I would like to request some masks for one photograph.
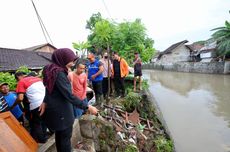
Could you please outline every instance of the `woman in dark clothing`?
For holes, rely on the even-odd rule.
[[[44,80],[43,81],[46,88],[46,93],[44,101],[40,110],[47,127],[55,131],[56,148],[58,152],[71,152],[71,141],[70,141],[72,134],[72,128],[74,121],[74,116],[73,105],[84,110],[88,109],[91,114],[97,114],[97,109],[94,107],[86,104],[72,94],[71,85],[67,77],[68,71],[74,64],[76,57],[72,50],[65,48],[55,50],[52,56],[52,64],[45,66],[43,73]]]

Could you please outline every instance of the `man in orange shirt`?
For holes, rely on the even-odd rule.
[[[112,69],[112,76],[114,79],[115,90],[118,98],[123,97],[125,96],[125,92],[124,81],[125,77],[129,74],[128,65],[128,64],[125,60],[125,59],[120,57],[117,52],[114,52],[113,56],[114,56],[113,64]]]

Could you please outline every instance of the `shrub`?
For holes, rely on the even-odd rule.
[[[15,90],[16,86],[17,83],[15,78],[14,75],[15,74],[11,74],[7,72],[6,73],[2,72],[0,72],[0,82],[5,82],[9,84],[10,90]]]
[[[123,105],[126,111],[132,112],[136,107],[137,109],[138,104],[139,105],[141,98],[138,93],[130,92],[129,92],[125,98],[125,103],[124,101]]]
[[[157,152],[172,152],[173,150],[173,144],[171,140],[167,140],[164,136],[159,136],[154,140],[154,144],[155,142]]]

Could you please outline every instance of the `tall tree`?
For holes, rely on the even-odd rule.
[[[136,52],[140,53],[142,60],[146,62],[150,60],[150,59],[153,55],[155,49],[153,49],[153,45],[154,41],[150,38],[147,37],[146,30],[145,26],[142,24],[140,19],[137,19],[133,22],[125,22],[118,24],[117,29],[114,34],[113,45],[112,49],[117,50],[118,50],[121,55],[126,58],[126,60],[131,64],[134,58],[134,52]]]
[[[110,22],[109,20],[102,19],[100,15],[97,15],[93,14],[89,21],[86,23],[92,28],[87,29],[91,29],[91,33],[88,37],[88,40],[94,48],[94,50],[103,50],[108,48],[108,46],[114,51],[116,51],[120,53],[122,57],[123,57],[127,60],[129,64],[133,62],[134,56],[134,52],[139,52],[144,62],[148,62],[152,57],[155,51],[153,47],[154,41],[150,38],[147,37],[146,30],[145,26],[142,23],[140,19],[136,19],[134,22],[130,22],[126,21],[121,23]],[[95,23],[96,19],[98,21]]]
[[[97,22],[94,27],[93,32],[95,35],[93,39],[92,40],[92,44],[98,48],[105,48],[107,49],[108,57],[109,60],[110,56],[110,47],[112,40],[112,38],[114,30],[114,25],[112,24],[107,20],[103,20]],[[108,59],[108,72],[107,70],[108,76],[108,91],[107,100],[109,100],[110,88],[110,70],[111,72],[110,63]]]
[[[102,17],[100,13],[100,12],[97,13],[92,15],[89,20],[87,20],[86,26],[87,27],[85,28],[90,30],[90,34],[88,36],[88,41],[90,42],[91,46],[89,49],[91,52],[96,53],[100,52],[100,50],[99,52],[100,48],[96,48],[98,47],[92,43],[92,41],[96,35],[95,34],[93,31],[95,27],[96,23],[104,19]]]
[[[88,21],[87,19],[86,29],[93,30],[95,26],[95,25],[97,22],[102,20],[103,19],[100,13],[100,12],[97,13],[92,15]]]
[[[92,44],[98,48],[104,49],[102,48],[108,49],[110,47],[112,40],[114,29],[114,25],[112,24],[107,20],[103,19],[104,20],[99,21],[95,24],[95,28],[93,30],[94,35],[95,35],[91,42]]]
[[[212,31],[216,31],[216,32],[212,34],[212,36],[217,42],[218,51],[218,55],[222,56],[226,56],[226,55],[230,56],[230,23],[227,21],[225,21],[225,26],[223,27],[219,27],[212,30]]]

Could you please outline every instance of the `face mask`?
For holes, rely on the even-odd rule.
[[[104,56],[105,59],[108,59],[108,56]]]

